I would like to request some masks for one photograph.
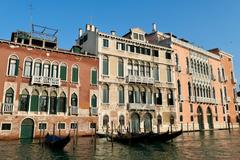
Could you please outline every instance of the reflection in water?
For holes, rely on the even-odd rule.
[[[92,159],[101,160],[105,159],[118,160],[122,159],[131,160],[136,160],[147,159],[151,160],[168,159],[235,159],[239,159],[240,145],[240,130],[236,130],[230,133],[229,135],[228,131],[212,131],[189,133],[185,133],[181,136],[176,139],[172,142],[165,143],[141,144],[137,144],[129,146],[115,143],[113,145],[113,149],[111,143],[107,142],[106,139],[97,139],[95,148],[93,144],[91,138],[78,138],[77,145],[76,143],[75,149],[72,141],[66,146],[64,150],[60,151],[55,151],[51,150],[47,147],[40,145],[37,140],[32,142],[28,140],[12,141],[0,141],[0,159],[17,159],[15,160],[22,159],[34,159],[53,159],[76,160],[81,159],[85,160]]]

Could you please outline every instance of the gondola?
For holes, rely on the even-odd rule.
[[[123,144],[131,144],[144,142],[147,138],[148,137],[151,135],[147,133],[146,134],[144,133],[129,133],[123,134],[120,133],[116,134],[112,134],[114,135],[108,134],[108,139],[107,137],[108,141],[110,141],[117,142]]]
[[[70,137],[69,133],[66,137],[60,137],[55,135],[51,135],[47,134],[45,137],[45,145],[46,145],[50,148],[54,150],[59,150],[64,148],[70,141]]]
[[[99,138],[106,138],[107,137],[107,133],[102,133],[98,132],[97,134],[96,132],[96,137]]]
[[[182,129],[179,131],[173,132],[169,134],[161,140],[161,141],[165,142],[173,139],[177,137],[183,133]]]

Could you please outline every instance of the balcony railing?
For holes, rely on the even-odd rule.
[[[31,83],[34,84],[46,85],[55,86],[60,86],[60,78],[49,77],[39,76],[32,76],[32,80]]]
[[[132,83],[130,82],[135,83],[143,83],[150,84],[154,84],[154,78],[148,77],[136,76],[132,75],[128,75],[126,78],[126,80],[128,83]]]
[[[184,96],[183,95],[179,95],[178,97],[179,101],[182,101],[180,102],[184,101]]]
[[[190,96],[190,98],[189,98],[191,102],[195,102],[195,96]]]
[[[13,111],[13,104],[11,103],[3,103],[2,108],[2,113],[12,113]]]
[[[91,107],[90,112],[91,110],[91,115],[98,115],[98,108],[96,107]]]
[[[142,104],[132,103],[128,103],[128,110],[147,110],[145,111],[151,110],[155,110],[155,105],[153,104]]]
[[[74,115],[78,115],[78,106],[71,106],[71,114]]]

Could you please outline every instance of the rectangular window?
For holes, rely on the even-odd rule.
[[[152,54],[151,53],[151,50],[150,49],[146,49],[146,52],[144,52],[148,55]]]
[[[118,62],[118,75],[119,77],[123,77],[124,75],[124,66],[123,61],[121,58]]]
[[[182,103],[179,103],[179,112],[180,112],[184,111],[182,109]]]
[[[153,56],[158,57],[159,57],[159,53],[158,50],[152,50],[153,54]]]
[[[125,49],[125,44],[123,43],[117,42],[116,47],[116,49],[124,51]]]
[[[190,104],[190,112],[193,113],[193,106],[194,105]]]
[[[58,129],[65,129],[65,123],[58,123]]]
[[[18,74],[18,70],[19,60],[17,59],[10,59],[9,63],[9,67],[8,74],[10,76],[17,76]]]
[[[77,123],[71,123],[70,127],[72,128],[70,129],[77,129]]]
[[[138,34],[136,33],[133,34],[134,39],[138,39]]]
[[[52,76],[53,78],[57,78],[58,76],[58,66],[56,65],[52,65]]]
[[[144,36],[141,34],[139,34],[139,40],[143,40],[142,41],[144,40]]]
[[[167,59],[171,59],[171,53],[170,52],[166,52],[165,58]]]
[[[2,123],[1,131],[2,130],[11,130],[11,123]]]
[[[62,80],[66,81],[66,77],[67,67],[65,66],[61,66],[60,69],[60,76],[61,80]]]
[[[140,53],[140,47],[136,46],[135,47],[136,53]]]
[[[43,67],[43,76],[45,77],[49,77],[50,73],[49,75],[50,71],[50,65],[48,64],[44,64]]]
[[[119,104],[123,104],[124,102],[124,90],[119,90]]]
[[[39,123],[39,130],[45,130],[47,128],[47,124],[45,123]]]
[[[34,75],[37,76],[41,76],[41,63],[35,63],[34,68]]]
[[[19,95],[19,111],[28,111],[29,101],[29,95],[27,95],[21,94],[23,95]]]
[[[109,40],[107,39],[103,39],[103,47],[109,47]]]
[[[91,75],[92,73],[91,78],[91,84],[93,85],[97,85],[97,71],[95,70],[90,71],[92,72]]]

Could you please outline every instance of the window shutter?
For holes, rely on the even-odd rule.
[[[92,82],[90,83],[94,84],[97,84],[97,71],[96,70],[92,70]]]
[[[23,110],[22,109],[21,103],[22,95],[19,95],[18,108],[19,111]]]
[[[91,101],[91,107],[96,107],[97,105],[96,104],[96,100],[95,96],[92,96]]]
[[[38,95],[32,95],[31,98],[31,111],[38,111],[38,99],[39,99]]]
[[[78,69],[77,68],[73,68],[72,75],[72,82],[76,82],[77,84],[78,80]]]
[[[60,69],[60,76],[61,80],[66,80],[66,66],[61,66]]]
[[[19,61],[20,60],[16,59],[16,65],[15,72],[15,76],[19,75],[18,74],[18,71]]]
[[[109,60],[105,59],[103,61],[103,74],[108,75],[108,61]]]

